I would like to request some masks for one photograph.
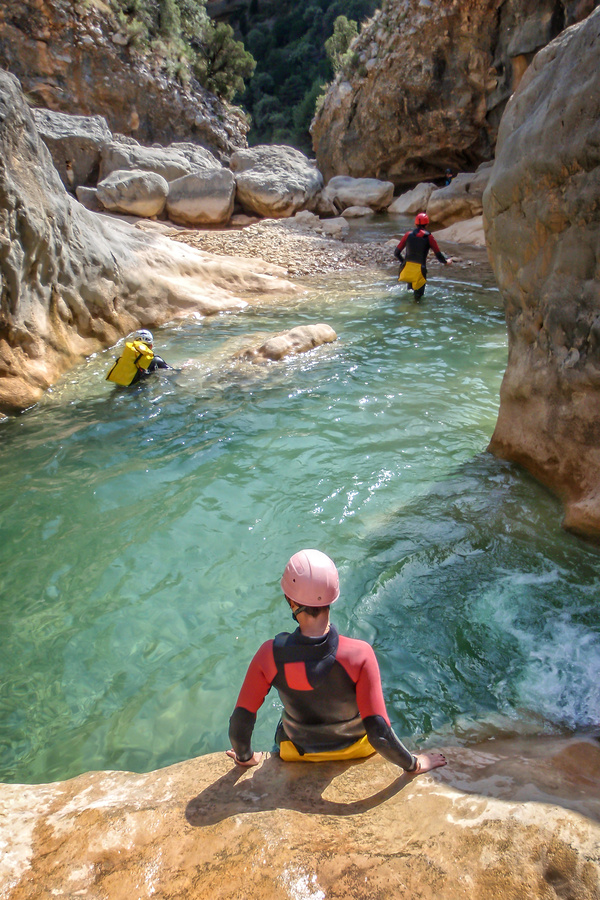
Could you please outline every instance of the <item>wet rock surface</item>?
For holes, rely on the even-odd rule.
[[[227,900],[238,897],[279,900],[283,897],[370,900],[381,895],[429,900],[518,900],[545,900],[556,896],[590,900],[600,897],[600,749],[597,741],[582,739],[492,740],[473,748],[447,748],[448,767],[413,779],[378,756],[357,763],[287,764],[269,755],[258,768],[238,770],[223,753],[202,757],[143,775],[120,772],[96,772],[51,785],[0,785],[0,813],[3,823],[3,853],[0,859],[0,895],[7,900],[43,900],[58,896],[126,900],[158,897]]]
[[[499,135],[497,157],[484,198],[484,218],[494,271],[504,297],[509,337],[509,360],[501,391],[500,413],[489,449],[500,456],[522,464],[563,498],[566,505],[565,526],[581,534],[600,540],[600,282],[598,276],[600,243],[600,10],[596,10],[586,21],[566,31],[536,57],[506,109]]]
[[[278,361],[288,356],[307,352],[326,343],[331,343],[338,339],[333,328],[325,323],[319,323],[312,325],[298,326],[285,332],[270,336],[260,345],[240,351],[238,358],[253,362]]]

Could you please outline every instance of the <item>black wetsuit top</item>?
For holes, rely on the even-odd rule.
[[[132,384],[136,383],[158,369],[170,369],[172,368],[160,357],[155,354],[147,369],[138,369],[131,383]]]
[[[341,636],[331,625],[327,634],[316,638],[303,635],[299,628],[292,634],[283,633],[262,645],[251,662],[230,721],[229,735],[232,747],[242,762],[252,757],[251,739],[257,713],[271,687],[275,685],[284,708],[281,722],[277,730],[276,741],[291,740],[300,754],[340,750],[350,746],[366,734],[371,745],[387,759],[405,769],[413,769],[417,761],[391,729],[382,693],[379,669],[372,647],[365,642]]]

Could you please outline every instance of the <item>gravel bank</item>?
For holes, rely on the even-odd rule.
[[[207,231],[187,230],[169,234],[171,239],[188,244],[206,252],[222,255],[261,259],[283,267],[289,276],[303,276],[369,266],[388,266],[394,263],[393,250],[386,242],[348,243],[333,237],[321,236],[289,219],[264,221],[238,230]]]

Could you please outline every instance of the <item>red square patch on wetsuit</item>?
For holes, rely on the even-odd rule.
[[[303,662],[290,662],[284,664],[284,669],[285,677],[288,687],[293,690],[311,690],[313,689],[309,682],[307,677],[305,663]]]

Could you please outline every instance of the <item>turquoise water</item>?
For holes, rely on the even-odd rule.
[[[342,631],[373,642],[380,660],[386,698],[395,729],[411,746],[476,740],[498,734],[594,728],[600,720],[600,558],[598,551],[560,530],[560,504],[526,474],[484,452],[494,427],[507,347],[500,297],[489,277],[470,270],[433,268],[426,301],[415,307],[390,273],[350,273],[307,283],[303,296],[206,320],[175,322],[156,333],[156,350],[174,365],[193,360],[182,372],[160,375],[133,389],[121,390],[103,381],[115,351],[99,354],[64,377],[37,408],[0,426],[0,683],[0,780],[32,782],[62,779],[96,767],[144,771],[227,746],[227,723],[246,667],[258,644],[278,631],[294,627],[279,590],[278,580],[289,554],[306,545],[328,552],[339,565],[343,593],[334,617]],[[333,325],[340,340],[301,357],[260,367],[236,362],[232,355],[263,333],[317,320]],[[269,748],[278,716],[277,698],[270,695],[259,715],[256,746]]]

